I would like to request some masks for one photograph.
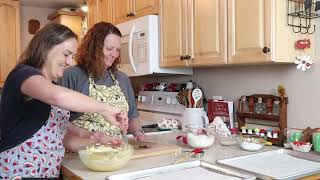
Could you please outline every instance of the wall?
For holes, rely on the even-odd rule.
[[[23,51],[25,47],[26,47],[33,36],[34,35],[29,34],[28,29],[28,21],[31,19],[35,19],[39,21],[41,26],[48,22],[47,19],[48,14],[49,14],[55,11],[55,9],[42,8],[25,6],[21,6],[20,14],[21,22],[21,27],[20,25],[21,31],[21,52]]]
[[[181,76],[176,75],[164,76],[158,76],[136,77],[130,78],[135,88],[136,92],[141,84],[149,82],[186,82],[191,79],[199,84],[204,88],[206,97],[211,97],[214,95],[220,95],[225,97],[229,100],[237,101],[241,95],[261,94],[265,93],[276,94],[276,89],[279,83],[283,84],[285,87],[289,98],[288,111],[288,127],[303,128],[310,126],[311,128],[320,127],[320,66],[318,58],[312,62],[317,62],[312,65],[310,69],[304,72],[300,70],[296,70],[296,64],[284,65],[238,66],[218,67],[194,69],[194,76]],[[318,56],[319,58],[320,39],[319,26],[317,26],[317,44],[312,46],[317,48]]]

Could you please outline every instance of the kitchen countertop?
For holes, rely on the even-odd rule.
[[[118,171],[108,172],[97,172],[91,171],[84,166],[80,160],[77,153],[70,154],[66,154],[63,162],[62,171],[62,175],[70,179],[85,179],[104,180],[107,176],[129,172],[139,170],[152,168],[156,167],[169,165],[173,163],[175,159],[175,155],[171,154],[145,158],[140,159],[130,160],[126,166]],[[216,141],[212,147],[205,150],[204,156],[200,159],[202,160],[216,164],[216,160],[224,159],[266,151],[274,150],[280,148],[273,146],[265,146],[262,151],[254,152],[250,152],[241,150],[239,146],[222,146]],[[176,132],[172,133],[164,133],[157,135],[149,135],[146,140],[151,140],[155,142],[160,142],[163,144],[176,144],[175,138],[180,132]],[[320,174],[312,176],[302,179],[309,179],[307,180],[316,179],[320,179]],[[182,148],[185,149],[192,150],[187,148]]]

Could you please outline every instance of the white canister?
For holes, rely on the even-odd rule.
[[[182,120],[181,124],[182,130],[185,130],[185,126],[188,124],[209,124],[209,120],[207,114],[204,110],[203,108],[186,108],[184,112],[182,114]]]

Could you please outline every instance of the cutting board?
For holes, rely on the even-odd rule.
[[[132,159],[136,159],[150,157],[162,155],[166,154],[170,154],[177,153],[181,151],[181,148],[175,145],[166,145],[159,143],[155,142],[149,143],[141,143],[136,141],[130,140],[129,139],[129,143],[134,146],[134,152],[132,157],[130,158]],[[145,147],[145,145],[147,146],[149,147]]]

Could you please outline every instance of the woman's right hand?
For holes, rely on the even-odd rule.
[[[107,121],[114,125],[119,127],[121,130],[126,132],[128,128],[128,119],[127,112],[123,109],[111,106],[108,106],[105,111],[104,110],[101,114],[105,119]]]

